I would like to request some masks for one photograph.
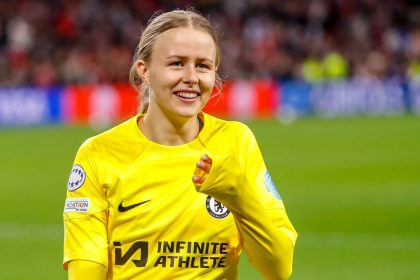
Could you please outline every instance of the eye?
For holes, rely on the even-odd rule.
[[[173,61],[172,63],[171,61],[169,65],[171,66],[178,67],[182,67],[183,65],[182,61]]]
[[[198,63],[196,67],[200,69],[208,69],[210,70],[212,68],[211,65],[204,63]]]

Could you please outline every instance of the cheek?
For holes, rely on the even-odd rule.
[[[150,83],[151,85],[155,90],[169,87],[173,87],[177,82],[178,78],[175,74],[168,71],[162,71],[155,73],[151,74],[150,79]]]
[[[212,91],[215,85],[215,76],[214,74],[212,75],[207,75],[203,76],[200,80],[201,80],[201,84],[202,90],[204,90],[210,92]]]

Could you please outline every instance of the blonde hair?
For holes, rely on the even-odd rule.
[[[139,94],[139,112],[144,113],[147,111],[150,97],[150,87],[147,83],[142,85],[142,80],[137,71],[136,66],[138,60],[142,60],[146,63],[149,63],[153,47],[159,35],[168,30],[180,27],[191,27],[198,30],[206,32],[212,37],[216,46],[216,54],[215,67],[219,67],[221,58],[219,43],[216,32],[207,19],[190,8],[189,10],[176,10],[160,14],[155,14],[149,21],[141,36],[140,40],[133,58],[133,63],[130,70],[129,77],[130,83]],[[215,87],[220,92],[222,85],[222,79],[216,72],[216,78]]]

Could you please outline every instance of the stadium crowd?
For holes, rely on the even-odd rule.
[[[360,76],[381,78],[420,79],[420,6],[417,1],[369,0],[195,0],[188,1],[147,0],[21,0],[17,1],[0,1],[0,86],[31,85],[47,86],[73,83],[78,84],[127,82],[132,56],[142,29],[151,15],[157,11],[166,11],[176,8],[194,7],[209,18],[219,31],[223,56],[221,74],[227,79],[301,79],[313,83],[328,79],[340,79]]]

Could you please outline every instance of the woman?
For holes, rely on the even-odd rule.
[[[64,244],[64,266],[69,272],[69,279],[236,279],[239,256],[243,249],[252,263],[267,279],[286,279],[291,275],[293,248],[297,235],[287,216],[281,199],[267,171],[254,136],[247,126],[241,123],[224,121],[201,112],[215,88],[220,86],[220,79],[216,72],[220,62],[220,52],[216,35],[208,20],[192,11],[177,10],[156,16],[149,23],[143,33],[133,60],[129,81],[140,91],[140,114],[117,126],[86,141],[79,149],[70,176],[64,212],[65,237]]]

